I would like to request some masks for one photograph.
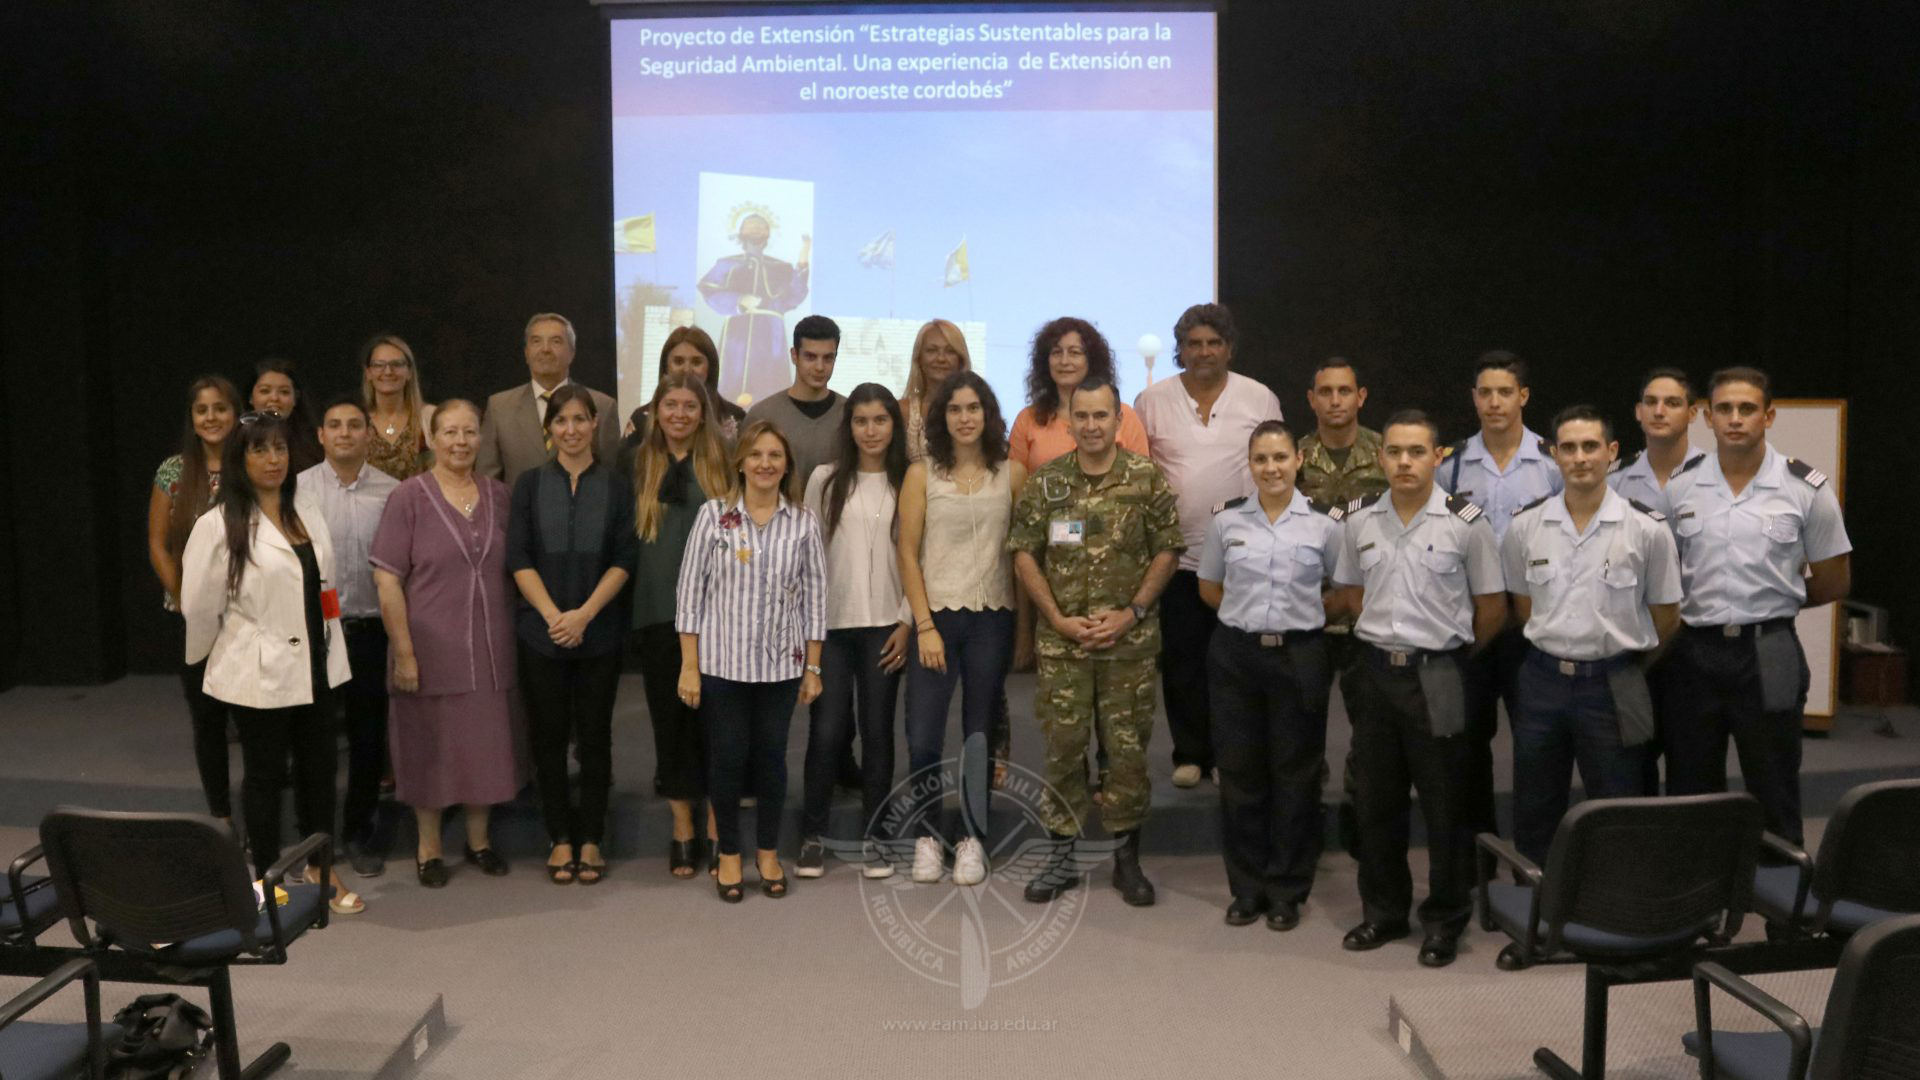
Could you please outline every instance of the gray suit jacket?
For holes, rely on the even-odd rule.
[[[481,474],[499,477],[511,488],[521,474],[550,460],[553,456],[547,450],[534,394],[530,382],[490,395],[482,424],[476,468]],[[610,466],[617,464],[622,423],[614,399],[596,390],[588,389],[596,405],[599,422],[595,440],[596,458]]]

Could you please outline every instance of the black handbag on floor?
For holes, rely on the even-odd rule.
[[[206,1011],[175,993],[142,995],[120,1010],[113,1019],[123,1033],[108,1049],[106,1075],[113,1080],[178,1080],[189,1075],[196,1064],[206,1055],[213,1041],[213,1022]]]

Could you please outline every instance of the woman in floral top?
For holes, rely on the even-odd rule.
[[[197,518],[215,504],[219,491],[222,449],[240,414],[239,395],[233,384],[218,375],[204,375],[189,384],[189,406],[179,452],[163,461],[157,469],[149,500],[148,541],[150,563],[163,589],[163,606],[178,613],[181,584],[181,559],[188,536]],[[226,706],[204,694],[205,660],[182,668],[181,681],[192,722],[196,763],[210,814],[225,819],[231,818]]]
[[[404,340],[393,334],[379,334],[368,340],[359,351],[363,371],[362,400],[370,419],[369,464],[402,482],[429,469],[433,460],[428,438],[434,406],[425,402],[414,353]]]

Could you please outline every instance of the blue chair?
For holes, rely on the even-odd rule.
[[[102,1080],[105,1066],[105,1041],[119,1038],[119,1026],[101,1023],[98,974],[93,962],[77,958],[66,963],[0,1007],[0,1076],[10,1080],[66,1080],[84,1065],[88,1080]],[[83,982],[86,1021],[82,1023],[53,1023],[26,1021],[22,1017],[77,979]]]
[[[1478,895],[1483,927],[1506,933],[1513,941],[1500,955],[1500,966],[1511,971],[1563,953],[1587,964],[1582,1067],[1578,1072],[1547,1047],[1534,1053],[1536,1066],[1556,1077],[1597,1080],[1604,1075],[1608,993],[1611,986],[1629,981],[1618,968],[1677,957],[1704,944],[1724,944],[1737,933],[1748,906],[1763,819],[1760,804],[1745,792],[1676,797],[1586,800],[1571,810],[1557,827],[1544,872],[1506,841],[1488,832],[1476,838],[1482,854]],[[1495,859],[1511,868],[1521,884],[1492,882]]]
[[[232,966],[286,963],[286,947],[310,929],[328,925],[327,889],[319,885],[287,884],[288,903],[259,903],[244,852],[230,827],[213,817],[173,813],[125,813],[62,808],[42,819],[41,839],[61,911],[85,954],[98,960],[109,979],[206,987],[215,1028],[215,1055],[221,1080],[262,1077],[291,1056],[286,1043],[275,1043],[243,1070],[239,1059],[229,970]],[[324,866],[332,863],[332,841],[326,834],[315,834],[285,852],[261,877],[267,897],[316,855]]]
[[[1701,1080],[1915,1080],[1920,1077],[1920,915],[1880,920],[1852,935],[1838,961],[1822,1028],[1810,1028],[1804,1018],[1725,967],[1711,962],[1697,965],[1693,973],[1697,1030],[1681,1037],[1686,1051],[1699,1059]],[[1780,1028],[1772,1032],[1730,1032],[1713,1030],[1710,989],[1715,985]]]
[[[40,932],[57,920],[59,916],[56,897],[49,878],[28,876],[26,870],[42,859],[42,849],[37,846],[13,860],[8,872],[8,893],[0,901],[0,945],[30,945]]]
[[[1779,836],[1763,834],[1765,847],[1788,861],[1786,865],[1759,867],[1754,880],[1754,910],[1767,920],[1770,934],[1784,936],[1831,934],[1844,937],[1884,919],[1920,912],[1920,780],[1893,780],[1863,784],[1848,791],[1835,809],[1820,843],[1817,859]]]

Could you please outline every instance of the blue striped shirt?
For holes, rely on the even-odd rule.
[[[675,630],[699,637],[699,666],[702,674],[743,682],[777,682],[802,675],[807,641],[824,641],[827,629],[825,560],[818,526],[811,512],[783,498],[765,527],[756,526],[740,500],[711,500],[701,507],[687,542],[676,593]]]

